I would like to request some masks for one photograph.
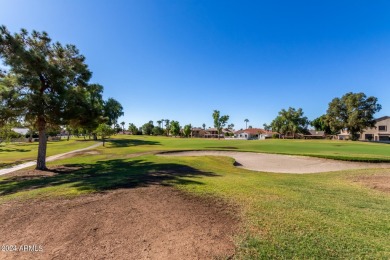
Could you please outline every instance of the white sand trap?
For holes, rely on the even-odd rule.
[[[221,151],[185,151],[183,152],[172,152],[159,154],[159,156],[205,156],[209,155],[214,156],[226,156],[234,158],[239,165],[238,167],[256,171],[280,173],[289,173],[300,174],[315,173],[355,169],[380,168],[390,168],[390,163],[374,163],[352,162],[301,156],[295,156],[274,154],[270,154],[247,152]]]

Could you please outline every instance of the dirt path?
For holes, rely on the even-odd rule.
[[[47,157],[46,160],[48,162],[57,160],[61,158],[63,158],[72,154],[81,152],[95,148],[103,144],[100,142],[85,148],[79,149],[64,153],[51,156]],[[14,166],[8,168],[0,169],[0,175],[4,175],[10,173],[26,168],[36,165],[36,161],[31,161],[29,162],[23,163],[18,165],[14,165]]]
[[[233,209],[218,201],[212,200],[207,201],[184,194],[172,188],[158,185],[129,189],[122,189],[105,193],[79,197],[72,199],[62,199],[39,200],[20,202],[10,202],[0,205],[0,218],[2,222],[0,226],[0,245],[17,245],[18,249],[22,245],[35,245],[37,250],[42,252],[0,252],[0,259],[158,259],[211,259],[215,257],[228,257],[233,255],[235,250],[232,235],[236,229],[238,221],[234,216]]]
[[[172,152],[159,154],[159,156],[204,156],[208,155],[217,156],[226,156],[234,158],[239,167],[251,170],[258,171],[281,173],[293,173],[298,174],[317,173],[353,169],[378,168],[390,168],[390,163],[370,163],[352,162],[333,160],[302,156],[296,156],[247,152],[213,151],[186,151],[184,152]]]

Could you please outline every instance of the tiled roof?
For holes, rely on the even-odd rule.
[[[382,121],[390,118],[389,116],[385,116],[375,119],[376,122]]]
[[[240,130],[235,132],[235,134],[247,133],[250,134],[254,135],[257,134],[268,134],[273,135],[271,134],[276,134],[276,132],[269,131],[259,128],[248,128],[250,129]]]
[[[323,136],[325,135],[325,131],[319,131],[313,130],[309,130],[309,134],[306,136]]]

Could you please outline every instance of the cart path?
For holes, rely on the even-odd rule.
[[[65,156],[75,153],[80,152],[98,147],[98,146],[102,145],[102,141],[91,146],[84,148],[71,151],[64,153],[51,156],[47,157],[46,160],[48,162],[57,160]],[[0,169],[0,175],[3,175],[20,170],[21,169],[27,168],[35,165],[36,163],[36,161],[32,161],[28,162],[17,165],[12,166],[8,168]]]
[[[390,168],[390,163],[375,163],[357,162],[343,161],[303,156],[272,154],[247,152],[225,151],[179,151],[175,152],[171,152],[158,154],[160,156],[225,156],[234,158],[239,167],[255,171],[279,173],[302,174],[327,172],[354,169],[381,168]]]

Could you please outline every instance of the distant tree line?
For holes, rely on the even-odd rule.
[[[269,124],[263,124],[264,130],[271,131],[294,138],[299,134],[307,134],[310,125],[318,131],[323,131],[329,135],[334,135],[338,133],[342,130],[347,130],[350,134],[351,140],[357,140],[360,133],[368,127],[373,127],[375,124],[374,114],[381,110],[381,105],[377,103],[377,98],[372,96],[368,97],[363,93],[356,93],[348,92],[340,98],[335,98],[330,102],[326,113],[311,121],[305,116],[302,108],[293,108],[283,109],[279,112],[277,117]],[[129,124],[129,132],[133,134],[177,136],[183,136],[187,137],[191,135],[191,124],[186,125],[181,129],[179,122],[167,119],[162,119],[157,121],[156,127],[151,120],[138,129],[134,124]],[[221,116],[219,110],[214,110],[212,115],[214,123],[214,127],[218,130],[218,138],[223,130],[227,125],[227,129],[233,130],[235,124],[228,124],[229,116],[225,115]],[[244,119],[247,128],[249,119]],[[202,125],[204,130],[206,125]]]
[[[325,114],[311,121],[302,114],[304,114],[301,108],[297,109],[291,107],[286,110],[282,109],[276,118],[272,121],[270,125],[264,124],[264,128],[277,132],[284,135],[290,134],[292,136],[298,133],[307,134],[309,124],[319,131],[324,131],[328,134],[337,134],[342,130],[346,130],[349,132],[351,140],[357,140],[361,132],[366,128],[375,126],[374,113],[381,111],[381,105],[377,103],[378,99],[372,96],[368,97],[363,93],[356,93],[348,92],[340,98],[335,98],[328,104],[328,108]]]

